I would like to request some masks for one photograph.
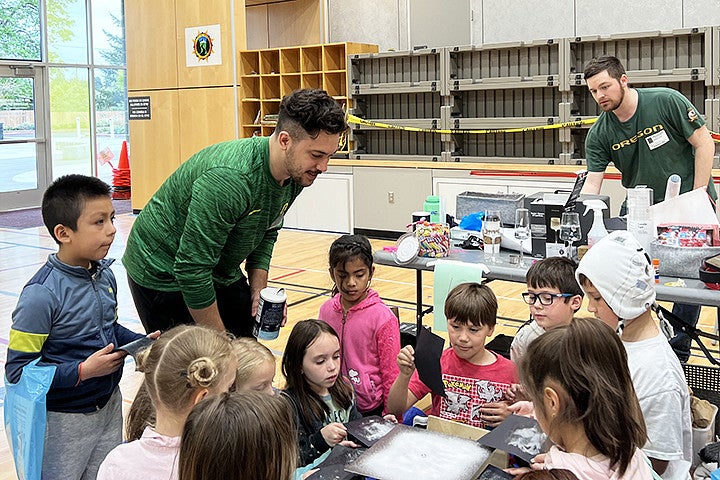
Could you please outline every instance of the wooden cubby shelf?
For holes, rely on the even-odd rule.
[[[260,53],[260,74],[280,74],[280,56],[278,50],[261,50]]]
[[[274,117],[278,112],[281,99],[295,90],[302,88],[314,88],[323,89],[345,108],[349,106],[348,93],[347,55],[378,52],[378,47],[374,45],[347,42],[327,44],[239,51],[240,74],[239,81],[241,135],[245,137],[256,135],[271,135],[275,129]],[[346,144],[342,151],[347,152]]]
[[[298,73],[301,71],[300,54],[300,48],[282,48],[280,51],[280,74]]]

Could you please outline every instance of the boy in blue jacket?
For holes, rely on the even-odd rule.
[[[24,366],[40,356],[39,365],[55,365],[56,370],[47,398],[47,424],[42,473],[45,479],[94,479],[100,464],[108,452],[122,441],[122,400],[118,386],[126,353],[114,348],[144,337],[117,324],[116,279],[109,267],[114,260],[104,259],[115,237],[114,212],[109,186],[97,178],[80,175],[66,175],[54,181],[45,192],[42,204],[43,221],[59,247],[58,252],[49,256],[47,261],[23,288],[13,315],[6,366],[7,380],[15,384],[20,378]]]

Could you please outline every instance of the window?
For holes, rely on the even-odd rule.
[[[112,185],[112,166],[117,164],[123,142],[128,136],[124,11],[124,0],[2,0],[0,11],[0,67],[13,68],[18,65],[43,72],[43,82],[37,90],[35,102],[42,104],[43,117],[34,120],[50,126],[50,131],[37,140],[39,145],[48,144],[40,166],[31,168],[19,153],[13,162],[17,164],[13,178],[27,179],[41,192],[53,178],[69,173],[95,175]],[[26,122],[9,118],[3,123],[7,134],[15,135],[26,132]],[[6,80],[0,88],[18,95],[27,89],[27,80]],[[0,106],[0,110],[12,110],[15,116],[21,115],[15,111],[32,112],[28,107],[20,107],[16,103]]]

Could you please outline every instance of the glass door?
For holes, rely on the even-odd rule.
[[[21,66],[9,65],[0,65],[0,211],[40,206],[42,193],[49,183],[51,176],[48,166],[43,89],[43,67],[33,67],[26,64]]]

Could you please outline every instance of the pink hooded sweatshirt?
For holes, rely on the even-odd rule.
[[[339,293],[324,303],[319,311],[319,319],[329,324],[337,333],[340,340],[342,360],[341,365],[342,372],[350,381],[356,393],[358,409],[362,412],[370,411],[382,405],[385,412],[385,404],[391,387],[400,372],[396,360],[400,347],[399,321],[374,290],[369,289],[366,298],[345,312],[342,307]]]
[[[581,480],[653,480],[653,474],[648,459],[640,449],[636,450],[625,473],[621,476],[617,471],[617,467],[610,469],[610,460],[604,456],[588,457],[578,454],[565,452],[553,445],[545,457],[545,464],[548,469],[566,469],[572,472]]]

